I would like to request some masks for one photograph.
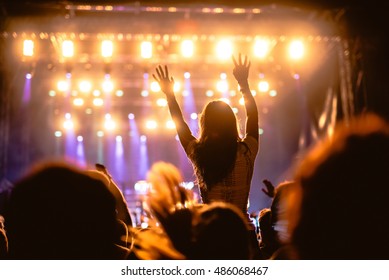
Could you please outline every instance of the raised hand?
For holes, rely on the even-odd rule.
[[[160,64],[156,69],[156,72],[158,76],[158,79],[155,74],[152,75],[154,79],[158,82],[162,91],[167,97],[170,96],[174,95],[174,81],[173,77],[169,77],[169,73],[168,68],[165,64],[164,70],[163,68]]]
[[[266,189],[264,188],[262,188],[262,191],[268,196],[272,198],[273,196],[274,198],[275,193],[275,189],[274,185],[268,180],[267,179],[263,180],[263,182],[266,187]]]
[[[241,88],[245,88],[248,87],[248,76],[251,63],[252,62],[248,61],[247,56],[244,56],[244,60],[242,62],[242,56],[239,52],[239,57],[237,62],[234,57],[233,55],[232,58],[234,65],[233,74],[235,78],[239,84]]]

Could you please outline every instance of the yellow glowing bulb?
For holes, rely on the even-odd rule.
[[[227,92],[228,90],[228,82],[225,80],[222,80],[218,81],[216,86],[218,91],[224,93],[222,92]]]
[[[161,89],[158,83],[159,82],[153,81],[150,85],[150,87],[151,91],[155,92],[159,92]]]
[[[75,98],[73,101],[73,103],[74,105],[79,107],[84,105],[84,100],[81,98]]]
[[[269,89],[269,83],[266,81],[260,81],[258,84],[258,90],[261,92],[267,92]]]
[[[102,57],[107,58],[112,57],[113,53],[113,42],[108,40],[104,40],[103,42],[102,40],[101,49]]]
[[[150,120],[146,122],[146,128],[149,129],[156,129],[158,125],[157,122],[153,120]]]
[[[24,40],[23,45],[23,55],[25,56],[29,56],[29,57],[33,56],[34,52],[34,42],[31,40]]]
[[[156,101],[157,105],[157,106],[162,107],[166,107],[167,105],[167,100],[164,98],[160,98]]]
[[[269,50],[269,46],[270,44],[268,40],[263,39],[259,39],[255,42],[254,47],[254,52],[255,56],[260,57],[258,58],[263,58],[268,54]]]
[[[79,90],[84,93],[87,93],[91,91],[92,87],[92,86],[91,82],[87,81],[81,81],[79,84]]]
[[[102,87],[103,91],[106,92],[112,92],[114,88],[113,82],[110,80],[105,80],[104,82],[103,80]]]
[[[175,123],[171,120],[170,120],[166,122],[166,128],[171,129],[175,129]]]
[[[230,59],[233,52],[233,49],[231,41],[227,40],[223,40],[218,43],[216,48],[217,56],[221,59],[223,60]]]
[[[62,53],[63,57],[70,58],[74,56],[74,44],[73,42],[69,40],[64,40],[62,44]]]
[[[70,87],[69,88],[69,83],[66,81],[59,81],[57,84],[57,89],[62,92],[64,92],[68,91]]]
[[[304,45],[301,41],[297,40],[296,41],[292,41],[289,46],[289,54],[292,59],[297,60],[302,58],[304,54]]]
[[[141,57],[147,59],[152,57],[152,43],[150,42],[142,42],[141,47]]]
[[[194,52],[194,46],[193,41],[189,40],[184,40],[181,44],[181,51],[183,56],[186,57],[192,57]]]

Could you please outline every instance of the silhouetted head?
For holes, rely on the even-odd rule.
[[[226,140],[233,139],[233,141],[238,141],[239,137],[238,125],[236,117],[232,109],[228,104],[223,101],[219,100],[209,102],[204,108],[200,116],[199,122],[200,130],[200,141],[206,141],[210,139]]]
[[[117,238],[115,203],[114,197],[100,180],[93,179],[82,171],[62,163],[49,163],[40,166],[32,171],[15,185],[10,197],[9,207],[6,212],[5,220],[9,243],[10,258],[17,259],[108,259],[113,258],[114,243]]]
[[[387,202],[389,197],[389,126],[377,117],[372,115],[368,115],[356,119],[344,124],[338,128],[333,136],[317,145],[305,158],[297,171],[296,182],[299,186],[298,192],[294,192],[295,198],[291,203],[296,213],[297,220],[291,219],[292,230],[292,243],[297,248],[297,252],[302,259],[389,259],[389,253],[389,206]]]
[[[193,248],[190,259],[249,259],[249,246],[248,229],[244,218],[242,212],[232,205],[220,202],[207,205],[200,209],[198,219],[194,222],[193,231]]]

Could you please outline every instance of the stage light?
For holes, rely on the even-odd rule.
[[[103,40],[101,46],[101,53],[103,58],[108,58],[112,57],[113,53],[113,42],[109,40]]]
[[[103,91],[107,93],[112,92],[114,88],[113,82],[111,80],[107,79],[103,81],[102,86]]]
[[[267,92],[269,89],[269,83],[266,81],[260,81],[258,84],[258,90],[261,92]]]
[[[115,94],[116,94],[117,97],[121,97],[125,94],[124,93],[122,90],[117,90]]]
[[[83,136],[77,136],[77,141],[79,142],[83,142]]]
[[[68,58],[70,58],[74,56],[74,44],[73,42],[69,40],[64,40],[62,44],[62,53],[63,57]]]
[[[141,57],[147,59],[151,58],[152,56],[152,44],[153,43],[145,41],[147,42],[142,42],[141,45]]]
[[[239,110],[238,108],[234,107],[231,109],[233,110],[234,114],[238,114]]]
[[[101,138],[102,137],[104,136],[104,132],[102,131],[97,131],[96,135]]]
[[[54,133],[55,137],[59,138],[60,137],[62,136],[62,132],[60,131],[55,131]]]
[[[151,81],[150,88],[152,92],[159,92],[161,89],[158,82],[154,81],[152,83]]]
[[[146,128],[152,130],[157,128],[158,126],[157,122],[154,120],[150,120],[146,121]]]
[[[277,96],[277,91],[275,90],[270,90],[269,93],[270,96],[273,97]]]
[[[227,78],[227,74],[223,72],[223,73],[220,74],[220,79],[225,80]]]
[[[26,79],[30,80],[32,78],[32,74],[31,73],[27,73],[26,75]]]
[[[262,135],[263,135],[264,131],[262,128],[259,128],[259,134]]]
[[[81,98],[75,98],[73,101],[73,105],[76,106],[78,106],[79,107],[84,105],[84,100]]]
[[[111,131],[115,129],[116,128],[116,124],[115,123],[112,119],[111,115],[110,114],[106,114],[105,117],[104,128],[107,130]]]
[[[51,97],[55,97],[56,96],[56,92],[54,90],[50,90],[49,93],[50,98]]]
[[[183,40],[181,44],[181,52],[183,56],[189,58],[187,57],[192,57],[194,52],[194,46],[193,41],[189,40]]]
[[[221,80],[217,82],[216,87],[219,92],[223,93],[228,91],[228,82],[225,80]]]
[[[34,53],[34,42],[31,40],[24,40],[23,45],[23,55],[27,57],[32,57]]]
[[[210,97],[214,96],[214,92],[211,90],[207,90],[206,92],[206,96],[209,97]]]
[[[304,46],[303,42],[299,40],[294,40],[296,41],[292,41],[289,46],[289,54],[291,59],[296,60],[300,59],[303,57],[304,53]]]
[[[145,142],[147,141],[147,137],[145,135],[141,135],[140,137],[140,141],[144,143]]]
[[[181,88],[181,86],[180,82],[175,81],[173,88],[174,92],[179,92]]]
[[[93,96],[97,97],[101,95],[101,92],[98,90],[93,90],[93,94],[92,92]]]
[[[233,49],[231,41],[227,40],[222,40],[217,44],[216,51],[217,57],[223,60],[230,59],[232,55],[233,51]]]
[[[191,117],[192,120],[196,120],[198,118],[198,114],[196,113],[191,113],[190,117]]]
[[[87,93],[91,91],[92,87],[92,83],[89,81],[81,81],[79,84],[79,90],[83,93]]]
[[[63,124],[63,127],[67,130],[73,129],[74,125],[72,120],[70,119],[66,119]]]
[[[185,72],[184,74],[184,78],[187,79],[189,79],[191,76],[190,72]]]
[[[157,98],[156,104],[157,102],[157,106],[162,107],[166,107],[167,105],[167,100],[164,98],[159,98],[158,100]]]
[[[132,120],[135,119],[135,115],[133,113],[129,113],[131,114],[128,114],[128,119]]]
[[[243,106],[245,103],[244,99],[242,96],[239,100],[239,104]]]
[[[57,84],[57,89],[61,92],[67,92],[70,88],[70,86],[68,82],[66,81],[59,81]]]
[[[145,97],[149,96],[149,92],[146,90],[142,90],[141,92],[141,96],[144,97]]]
[[[175,129],[175,125],[174,121],[170,120],[169,119],[166,123],[166,128],[169,129]]]
[[[270,42],[267,40],[263,39],[259,39],[255,41],[254,48],[254,55],[257,57],[262,59],[265,58],[269,51],[270,47]]]
[[[116,142],[122,142],[122,136],[118,135],[119,136],[116,136],[115,140],[116,138]]]
[[[93,101],[93,105],[97,107],[100,107],[104,105],[104,100],[101,98],[94,98]]]

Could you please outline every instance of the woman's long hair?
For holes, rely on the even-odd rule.
[[[199,120],[200,136],[196,146],[195,146],[192,157],[195,163],[195,170],[200,186],[209,188],[225,179],[232,170],[234,166],[236,158],[238,143],[240,140],[238,128],[238,123],[235,115],[231,107],[225,102],[219,100],[209,102],[204,108]]]

